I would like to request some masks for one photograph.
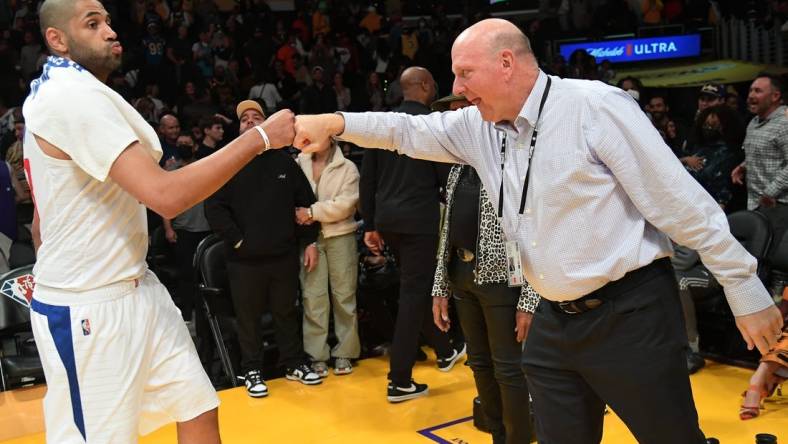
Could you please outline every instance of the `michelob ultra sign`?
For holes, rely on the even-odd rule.
[[[560,53],[568,62],[572,53],[579,49],[584,50],[596,58],[597,63],[607,60],[613,63],[646,61],[647,60],[667,59],[698,56],[701,50],[700,34],[695,34],[677,36],[627,39],[565,44],[560,45]]]

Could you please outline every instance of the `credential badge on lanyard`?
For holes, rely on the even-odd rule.
[[[524,283],[523,271],[522,267],[520,251],[517,241],[506,241],[505,245],[506,249],[507,262],[508,282],[509,287],[521,287]]]

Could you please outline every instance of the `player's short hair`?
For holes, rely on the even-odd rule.
[[[74,11],[74,6],[78,0],[45,0],[39,11],[39,29],[46,44],[46,30],[49,28],[55,28],[60,30],[64,30],[68,21],[72,18]]]

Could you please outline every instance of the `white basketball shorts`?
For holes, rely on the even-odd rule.
[[[47,442],[60,444],[81,443],[136,443],[139,435],[149,433],[168,423],[187,421],[217,407],[219,403],[217,395],[199,360],[193,342],[178,310],[167,291],[152,272],[148,272],[143,278],[82,292],[65,291],[36,285],[31,305],[31,319],[33,331],[45,373],[48,389],[44,401],[44,408]]]

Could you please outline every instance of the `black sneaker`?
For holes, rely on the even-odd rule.
[[[688,350],[686,358],[689,374],[693,374],[695,373],[705,366],[705,362],[704,358],[697,353]]]
[[[443,372],[447,372],[451,370],[457,361],[466,355],[466,351],[467,347],[466,344],[463,344],[461,350],[453,349],[453,355],[447,358],[438,358],[437,363],[438,369]]]
[[[250,397],[257,398],[261,398],[268,395],[268,389],[263,379],[262,378],[260,370],[250,370],[245,374],[244,379],[247,393]]]
[[[427,384],[419,384],[412,380],[408,386],[398,386],[390,381],[387,390],[387,398],[389,402],[394,403],[400,402],[424,396],[426,396],[429,392]]]
[[[320,377],[309,365],[302,363],[295,367],[286,369],[286,378],[289,380],[298,381],[307,385],[314,385],[321,384],[322,380]]]

